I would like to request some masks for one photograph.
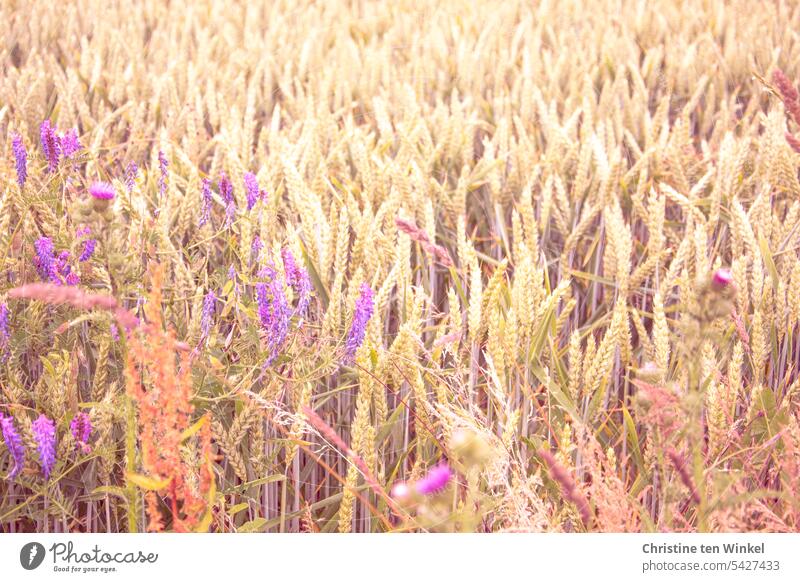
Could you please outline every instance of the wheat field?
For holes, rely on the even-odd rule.
[[[0,93],[0,532],[569,532],[800,531],[800,136],[800,3],[787,1],[369,0],[226,2],[220,0],[0,1]]]

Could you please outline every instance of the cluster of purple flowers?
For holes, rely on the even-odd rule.
[[[18,183],[20,188],[23,188],[27,178],[27,153],[21,135],[15,133],[12,137],[12,149],[15,159],[15,163]]]
[[[3,439],[13,461],[14,465],[8,475],[8,479],[13,479],[19,474],[24,466],[25,458],[25,449],[20,436],[17,431],[12,417],[4,415],[0,412],[0,432],[2,433]]]
[[[259,273],[259,277],[267,278],[267,282],[258,282],[255,287],[259,318],[263,329],[265,330],[269,352],[266,364],[271,364],[280,352],[288,334],[291,313],[284,289],[283,283],[272,266],[266,266]]]
[[[345,342],[345,349],[344,362],[348,363],[352,362],[358,349],[362,344],[365,337],[366,327],[373,313],[373,292],[369,285],[362,283],[360,294],[356,301],[354,313],[351,327]]]
[[[56,256],[54,244],[49,237],[40,237],[34,244],[37,257],[37,267],[41,277],[57,285],[65,284],[69,286],[77,285],[80,281],[78,274],[71,269],[70,262],[70,255],[69,251],[63,251]]]
[[[40,126],[40,139],[43,152],[48,162],[48,171],[55,172],[58,167],[59,162],[59,158],[72,159],[76,153],[80,151],[83,147],[79,140],[77,129],[72,129],[64,133],[58,133],[56,127],[52,125],[49,120],[44,120]]]
[[[56,424],[44,414],[40,414],[38,418],[31,424],[31,428],[38,453],[42,472],[45,479],[49,479],[56,462]],[[0,433],[14,463],[12,468],[7,477],[13,480],[22,470],[25,463],[26,450],[21,437],[16,428],[13,417],[0,414]],[[74,416],[69,426],[78,448],[86,454],[90,451],[89,442],[93,429],[89,415],[85,412],[79,412]]]

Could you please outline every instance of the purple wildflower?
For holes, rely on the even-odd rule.
[[[254,264],[258,262],[259,254],[263,247],[263,243],[259,235],[255,235],[252,241],[251,246],[251,260]]]
[[[246,172],[244,175],[244,181],[247,199],[247,207],[248,211],[251,210],[256,203],[259,197],[259,190],[256,176],[251,172]]]
[[[32,423],[32,430],[39,454],[42,470],[45,479],[48,479],[55,464],[55,446],[56,442],[55,431],[55,425],[53,421],[47,418],[44,414],[40,414],[37,420]]]
[[[126,170],[125,183],[128,193],[131,193],[135,185],[135,181],[138,176],[138,166],[135,161],[131,161],[128,165]]]
[[[25,449],[21,438],[14,425],[13,417],[7,417],[0,413],[0,429],[5,443],[14,462],[14,465],[6,478],[12,479],[20,473],[24,465],[25,455]]]
[[[84,148],[83,147],[79,140],[77,128],[73,128],[58,138],[59,147],[64,158],[71,159],[79,151]]]
[[[204,299],[201,318],[201,325],[202,337],[207,337],[213,324],[213,318],[214,316],[217,298],[213,290],[209,290]]]
[[[80,239],[81,238],[91,235],[91,228],[89,225],[78,228],[76,232],[76,237]]]
[[[119,331],[115,323],[111,323],[110,328],[110,332],[111,336],[114,341],[119,341],[120,337],[119,335]]]
[[[199,226],[202,226],[209,222],[211,217],[212,203],[212,199],[211,182],[207,177],[202,180],[201,194],[202,200],[201,215],[199,223]]]
[[[40,126],[40,138],[43,151],[48,163],[48,168],[51,173],[57,169],[59,160],[59,143],[54,129],[49,120],[44,120]]]
[[[218,182],[218,188],[221,195],[226,204],[226,208],[224,228],[228,228],[232,224],[235,214],[235,199],[233,195],[233,188],[232,184],[224,172],[222,172]]]
[[[413,485],[416,492],[422,495],[431,495],[441,492],[448,484],[452,477],[452,472],[449,466],[446,462],[442,462],[428,471],[426,476],[419,480]]]
[[[168,172],[169,161],[167,160],[165,154],[160,149],[158,153],[158,158],[160,170],[159,187],[159,193],[163,196],[167,188]]]
[[[288,334],[290,314],[288,304],[281,281],[274,275],[272,281],[268,283],[261,282],[256,284],[256,297],[260,322],[266,333],[267,341],[270,352],[267,362],[267,366],[276,358]]]
[[[282,250],[282,257],[287,284],[291,286],[298,294],[298,302],[294,313],[303,317],[310,301],[311,283],[307,270],[298,266],[292,253],[287,247]]]
[[[104,182],[94,182],[89,190],[90,195],[95,199],[100,200],[112,200],[115,196],[115,192],[113,187],[111,184]]]
[[[12,139],[12,149],[16,163],[17,180],[20,188],[23,188],[27,178],[27,153],[21,136],[17,133],[14,133]]]
[[[70,424],[70,429],[78,447],[85,453],[87,453],[91,450],[88,444],[89,439],[93,430],[92,424],[89,415],[85,412],[78,412],[73,418]]]
[[[232,184],[223,170],[220,175],[218,182],[218,188],[221,195],[226,204],[233,203],[235,202],[233,195],[233,188]]]
[[[83,244],[83,249],[81,254],[79,257],[79,262],[83,262],[87,261],[92,257],[96,247],[97,239],[90,238],[85,240]]]
[[[48,237],[41,237],[33,244],[37,255],[37,265],[41,278],[50,280],[57,279],[55,276],[55,250],[52,240]]]
[[[713,273],[712,280],[712,287],[716,290],[721,290],[729,286],[733,281],[733,276],[732,271],[728,268],[720,268]]]
[[[9,322],[8,319],[9,312],[7,304],[1,301],[0,306],[0,359],[2,359],[5,355],[9,346],[10,340]]]
[[[361,287],[361,291],[360,295],[356,301],[352,324],[345,343],[345,362],[352,362],[356,352],[363,342],[366,331],[366,326],[373,313],[373,290],[364,282]]]

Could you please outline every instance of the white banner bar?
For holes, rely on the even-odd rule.
[[[325,582],[404,580],[411,582],[435,580],[481,581],[542,580],[615,580],[725,580],[800,581],[800,534],[454,534],[386,534],[364,535],[285,534],[195,535],[167,534],[5,534],[0,537],[0,570],[3,580],[105,580],[109,581],[178,580],[318,580]]]

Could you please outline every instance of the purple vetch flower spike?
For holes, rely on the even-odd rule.
[[[57,169],[59,161],[59,147],[57,135],[49,120],[44,120],[40,126],[40,138],[43,151],[48,163],[48,168],[49,172],[53,172]]]
[[[221,172],[218,184],[219,191],[226,205],[224,228],[228,228],[233,222],[235,215],[236,206],[235,205],[235,199],[233,195],[233,188],[232,184],[224,172]]]
[[[37,255],[37,265],[40,276],[44,279],[50,280],[57,279],[55,269],[56,262],[54,246],[52,240],[48,237],[41,237],[33,244]]]
[[[166,157],[163,151],[159,150],[158,155],[159,166],[160,170],[159,187],[159,192],[162,197],[166,191],[168,180],[168,172],[169,162]]]
[[[734,280],[732,272],[729,268],[720,268],[715,271],[712,276],[712,286],[715,290],[720,291],[726,288],[733,283]]]
[[[256,300],[258,304],[259,319],[266,334],[267,343],[270,351],[265,365],[270,365],[278,355],[288,335],[290,313],[288,304],[281,280],[277,277],[273,277],[270,283],[260,282],[256,284]]]
[[[218,182],[218,188],[221,196],[226,204],[235,203],[233,195],[233,187],[224,170],[220,175]]]
[[[431,495],[439,493],[448,485],[452,477],[452,471],[446,462],[442,462],[430,469],[425,477],[419,480],[414,484],[414,488],[417,493],[421,495]]]
[[[72,159],[75,154],[81,150],[83,146],[80,142],[77,129],[73,128],[58,138],[59,147],[64,158],[68,159]]]
[[[259,235],[255,235],[252,241],[251,246],[251,260],[254,264],[258,262],[259,254],[263,247],[263,243]]]
[[[306,269],[298,266],[292,253],[287,247],[282,250],[282,256],[287,283],[297,292],[298,298],[297,306],[294,313],[304,318],[310,300],[311,284],[310,277]]]
[[[201,199],[202,203],[199,224],[201,227],[210,221],[211,217],[212,203],[211,181],[207,178],[203,178],[201,190]]]
[[[78,228],[76,232],[76,237],[80,239],[81,238],[91,235],[91,227],[89,226],[84,226],[79,228]]]
[[[56,458],[56,444],[55,425],[53,421],[48,418],[42,413],[32,424],[32,430],[39,454],[43,476],[48,479],[55,464]]]
[[[204,299],[201,318],[201,327],[202,337],[205,338],[209,335],[213,323],[213,319],[215,312],[217,298],[213,290],[209,290]]]
[[[115,342],[119,341],[120,337],[119,335],[119,331],[115,323],[111,323],[110,328],[110,333],[112,338]]]
[[[234,203],[230,201],[230,203],[226,205],[225,214],[225,219],[223,227],[228,229],[232,224],[234,220],[235,216],[235,212],[236,208]]]
[[[13,461],[14,465],[6,478],[13,479],[19,474],[24,466],[25,456],[25,448],[21,438],[14,424],[13,417],[4,415],[0,412],[0,432],[2,432],[3,439]]]
[[[79,262],[85,262],[89,260],[93,255],[97,244],[97,239],[87,239],[84,241],[83,248],[82,252],[79,258]]]
[[[88,413],[82,411],[76,414],[73,418],[70,424],[70,429],[78,447],[85,453],[87,453],[91,450],[88,443],[93,430],[91,420]]]
[[[127,190],[129,194],[132,192],[135,185],[136,178],[138,177],[138,166],[135,161],[131,161],[128,165],[126,170],[125,183]]]
[[[23,188],[27,178],[27,152],[21,136],[20,134],[14,133],[12,137],[12,149],[15,159],[17,179],[20,189]]]
[[[256,176],[251,172],[246,172],[244,175],[244,182],[247,200],[247,211],[251,210],[258,200],[259,196],[259,190]]]
[[[365,336],[367,324],[373,313],[373,290],[364,282],[361,287],[361,291],[360,295],[356,301],[352,324],[345,343],[345,355],[344,360],[346,364],[352,362],[356,352],[363,342]]]
[[[0,302],[0,360],[4,359],[9,347],[10,342],[9,319],[8,321],[9,312],[7,304],[4,302]]]

